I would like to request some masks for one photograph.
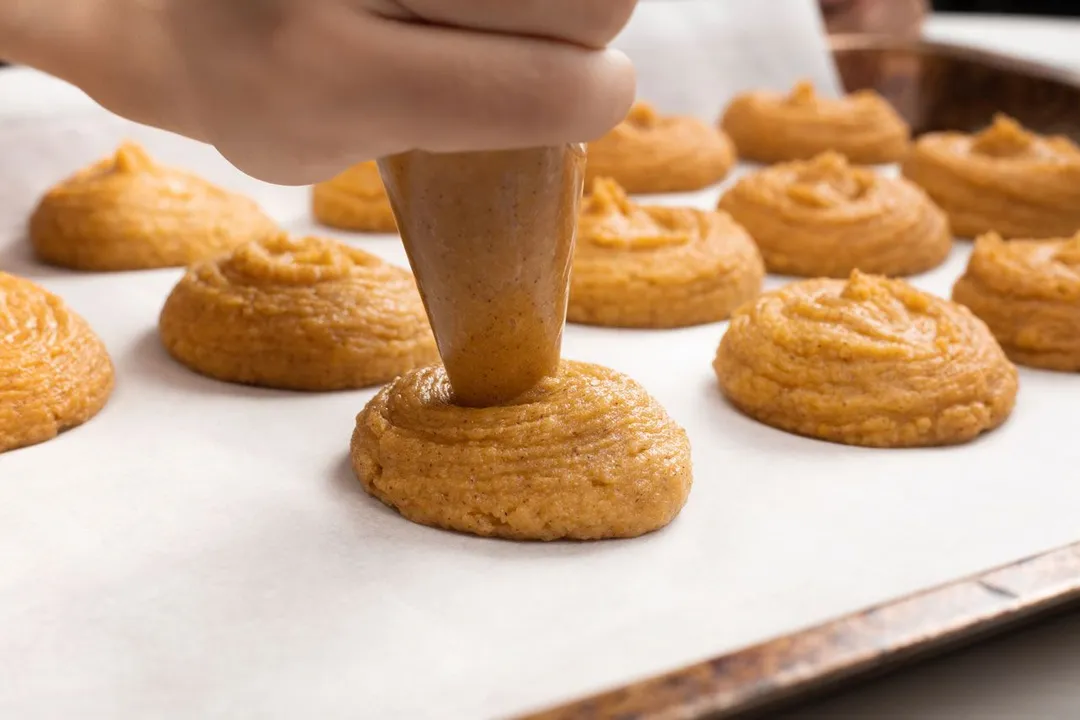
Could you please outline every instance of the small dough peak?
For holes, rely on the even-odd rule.
[[[383,263],[377,257],[333,240],[313,237],[294,238],[283,232],[263,242],[244,245],[220,260],[221,271],[238,283],[242,278],[245,285],[307,284],[344,279],[355,273],[357,268],[370,268]]]
[[[651,104],[639,101],[632,106],[627,118],[628,122],[640,128],[650,129],[655,127],[660,124],[661,116]]]
[[[584,201],[579,224],[579,243],[591,243],[606,247],[633,250],[649,250],[667,246],[682,245],[690,242],[690,231],[697,231],[696,223],[663,222],[666,216],[651,213],[641,206],[631,201],[625,190],[613,180],[602,178],[593,183],[593,193]]]
[[[122,173],[132,173],[149,171],[156,168],[156,164],[144,148],[140,144],[127,139],[117,150],[113,159],[113,170]]]
[[[838,207],[861,198],[874,186],[875,178],[870,170],[852,167],[844,156],[833,152],[827,152],[815,158],[799,172],[794,182],[787,189],[788,196],[794,201],[811,207],[826,208]]]
[[[1007,157],[1021,155],[1029,153],[1037,143],[1037,137],[1023,128],[1016,120],[1002,114],[997,114],[991,126],[974,137],[972,147],[974,152],[993,157]]]
[[[810,105],[816,103],[819,99],[815,86],[811,81],[804,80],[797,83],[793,88],[787,98],[788,103],[794,105]]]

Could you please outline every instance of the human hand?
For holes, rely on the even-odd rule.
[[[884,35],[907,36],[918,35],[929,9],[927,0],[820,0],[826,24],[830,33],[866,33]]]
[[[66,69],[66,75],[104,106],[127,117],[213,143],[237,168],[262,179],[283,184],[304,184],[328,178],[352,163],[409,150],[462,151],[548,145],[595,139],[624,118],[636,94],[633,69],[625,55],[605,48],[628,20],[637,0],[80,0],[86,33],[94,33],[81,63]],[[70,6],[77,0],[36,0]]]

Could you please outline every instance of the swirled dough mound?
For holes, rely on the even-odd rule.
[[[1013,409],[1018,386],[1017,373],[985,325],[962,306],[921,292],[903,281],[855,273],[848,280],[816,279],[801,281],[765,295],[737,311],[721,343],[714,365],[722,390],[735,406],[759,422],[793,433],[845,444],[875,447],[937,446],[962,443],[1002,424]]]
[[[722,197],[719,205],[749,232],[760,249],[770,272],[797,276],[846,278],[855,268],[870,273],[894,276],[920,273],[940,265],[948,256],[953,242],[945,214],[931,202],[922,190],[908,181],[883,177],[868,169],[850,166],[843,156],[828,152],[812,160],[775,165],[744,177]]]
[[[909,151],[911,132],[907,124],[884,98],[872,91],[860,91],[840,99],[825,98],[817,95],[812,83],[798,83],[789,95],[768,91],[759,91],[742,94],[732,100],[721,121],[721,125],[731,138],[743,159],[766,163],[806,160],[825,152],[833,151],[846,156],[852,163],[868,165],[897,162]]]
[[[659,529],[671,522],[685,504],[692,482],[690,447],[686,434],[635,381],[601,366],[563,361],[559,372],[505,406],[471,408],[455,405],[451,389],[442,366],[425,367],[401,377],[382,390],[358,416],[351,446],[352,465],[366,490],[413,522],[479,535],[521,540],[631,538]]]
[[[244,243],[265,238],[276,232],[276,225],[252,200],[220,188],[192,174],[156,164],[141,147],[131,142],[123,144],[115,155],[81,171],[50,190],[39,203],[30,220],[29,236],[38,257],[49,264],[84,271],[120,271],[182,266],[226,252]]]
[[[293,390],[328,391],[360,388],[378,384],[437,359],[437,350],[412,275],[369,254],[334,241],[315,238],[292,239],[282,234],[261,243],[249,243],[226,256],[192,266],[169,296],[160,316],[160,334],[166,348],[178,361],[197,372],[227,382]]]
[[[1080,148],[1066,137],[1040,137],[1025,130],[1015,121],[999,115],[991,127],[974,136],[955,133],[928,134],[919,139],[902,169],[905,176],[921,186],[948,215],[954,233],[962,238],[994,232],[1006,238],[1067,238],[1080,229]]]
[[[103,344],[83,319],[71,311],[61,299],[27,280],[0,271],[0,452],[40,443],[89,420],[103,408],[113,388],[114,378],[113,365]]]
[[[1080,233],[1071,239],[1004,241],[995,233],[978,238],[965,273],[954,286],[953,299],[969,308],[987,324],[1010,358],[1020,364],[1033,367],[1072,372],[1080,371]]]
[[[602,179],[595,181],[591,195],[582,202],[573,267],[568,318],[569,322],[616,327],[673,328],[725,320],[734,308],[759,294],[765,270],[759,253],[750,236],[725,213],[704,211],[688,208],[644,207],[631,202],[622,188],[612,180]]]
[[[641,102],[634,105],[627,118],[604,137],[589,144],[586,169],[586,188],[598,177],[613,178],[630,193],[639,194],[678,192],[700,190],[722,180],[734,166],[735,156],[730,140],[720,131],[692,117],[659,115],[651,105]]]
[[[329,227],[349,231],[379,233],[393,233],[397,231],[396,221],[375,161],[368,161],[346,170],[330,180],[316,184],[312,191],[312,209],[316,220]]]

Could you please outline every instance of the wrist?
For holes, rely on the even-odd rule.
[[[153,123],[163,110],[159,106],[167,96],[167,71],[171,64],[170,46],[164,35],[160,0],[0,0],[0,57],[12,63],[30,66],[77,86],[106,108],[136,121]]]
[[[0,3],[0,57],[11,63],[27,65],[64,79],[72,72],[77,72],[80,63],[94,62],[90,51],[91,40],[95,31],[101,0],[7,0]]]

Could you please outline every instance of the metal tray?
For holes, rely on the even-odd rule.
[[[1013,116],[1028,128],[1044,134],[1062,134],[1080,142],[1080,74],[975,49],[923,40],[914,42],[862,35],[841,35],[832,37],[833,52],[844,84],[848,91],[872,88],[887,98],[910,123],[917,134],[946,130],[972,132],[986,126],[997,112]]]
[[[955,582],[574,703],[528,716],[521,720],[692,720],[756,715],[901,666],[909,662],[1010,629],[1023,622],[1080,601],[1080,548],[1077,544]],[[847,90],[875,89],[893,103],[918,134],[943,130],[975,131],[987,125],[996,113],[1007,113],[1038,132],[1064,134],[1080,142],[1080,74],[968,48],[927,41],[906,41],[862,35],[843,35],[832,38],[834,56]]]

